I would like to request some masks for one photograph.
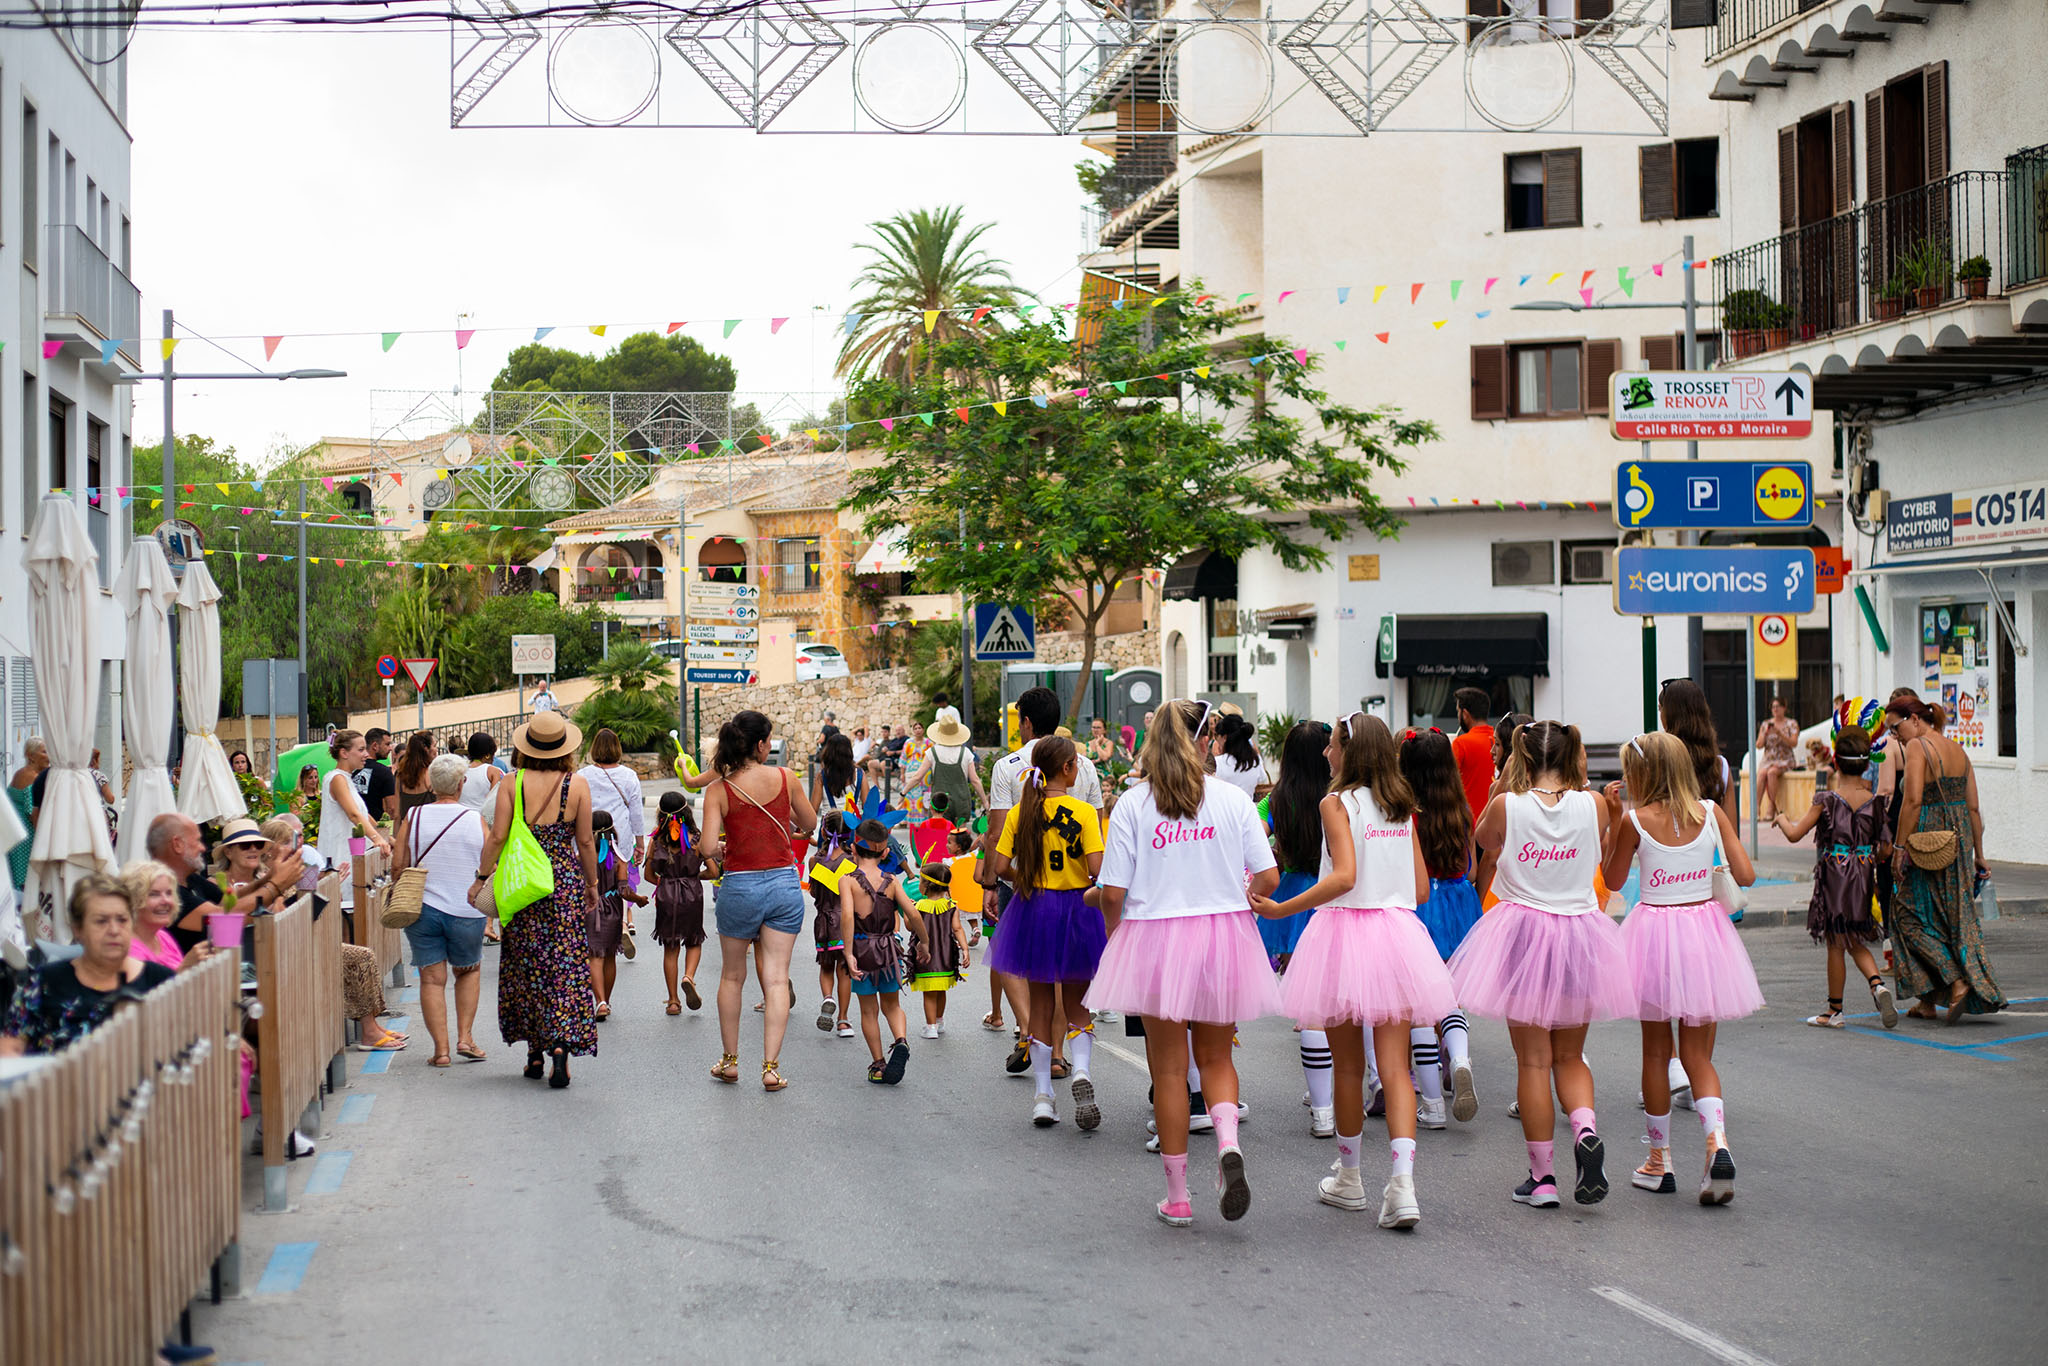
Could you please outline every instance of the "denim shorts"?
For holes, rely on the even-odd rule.
[[[485,918],[479,915],[465,916],[450,915],[430,906],[423,906],[419,919],[405,929],[415,968],[444,963],[456,969],[473,968],[479,966],[485,928]]]
[[[794,935],[800,933],[804,926],[805,902],[801,885],[793,866],[726,874],[716,887],[714,908],[718,933],[723,937],[752,941],[758,939],[763,928]]]

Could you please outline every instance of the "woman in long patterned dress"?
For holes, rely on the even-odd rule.
[[[1982,822],[1973,768],[1966,751],[1936,730],[1936,710],[1916,697],[1894,699],[1887,707],[1888,724],[1901,743],[1902,778],[1898,844],[1894,856],[1895,892],[1887,925],[1894,942],[1899,994],[1920,998],[1908,1016],[1934,1020],[1945,1005],[1947,1022],[1954,1025],[1966,1014],[1990,1014],[2005,1007],[2006,999],[1995,981],[1983,943],[1974,895],[1982,863]],[[1953,836],[1951,861],[1937,869],[1924,869],[1912,861],[1907,847],[1914,834],[1945,831]]]
[[[551,861],[555,891],[520,910],[504,928],[500,963],[498,1013],[501,1035],[508,1045],[524,1040],[529,1048],[524,1076],[539,1080],[551,1058],[550,1087],[569,1086],[568,1057],[597,1053],[596,1004],[587,959],[587,917],[597,911],[596,853],[591,823],[592,803],[588,784],[573,772],[581,735],[558,711],[547,711],[513,733],[515,780],[497,785],[494,817],[470,894],[472,905],[495,869],[501,851],[512,830],[516,792],[535,839]]]
[[[913,719],[909,724],[910,735],[900,755],[900,770],[905,776],[905,786],[900,794],[900,803],[913,823],[929,817],[931,790],[927,768],[932,756],[932,747],[924,723]]]

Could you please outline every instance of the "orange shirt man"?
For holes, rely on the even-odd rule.
[[[1450,741],[1474,822],[1484,810],[1489,790],[1496,776],[1493,763],[1494,730],[1484,718],[1490,707],[1490,696],[1479,688],[1460,688],[1454,695],[1461,732]]]

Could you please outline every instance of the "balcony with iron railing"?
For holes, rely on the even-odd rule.
[[[1833,0],[1718,0],[1714,24],[1704,30],[1707,59],[1711,60],[1748,43],[1793,18],[1829,4]]]
[[[67,223],[48,226],[48,277],[44,324],[48,340],[89,343],[98,351],[98,343],[118,340],[118,353],[132,365],[139,365],[140,302],[138,289],[81,227]]]

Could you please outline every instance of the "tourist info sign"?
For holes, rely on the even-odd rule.
[[[1615,476],[1614,518],[1623,529],[1756,529],[1803,528],[1812,525],[1812,468],[1807,462],[1701,461],[1631,461],[1618,465]]]
[[[1812,432],[1812,377],[1799,372],[1616,372],[1611,376],[1611,428],[1614,438],[1629,440],[1798,439]]]
[[[1813,611],[1816,589],[1812,550],[1806,547],[1694,547],[1672,548],[1625,547],[1616,552],[1615,601],[1617,613],[1634,616],[1669,614],[1795,615]]]

